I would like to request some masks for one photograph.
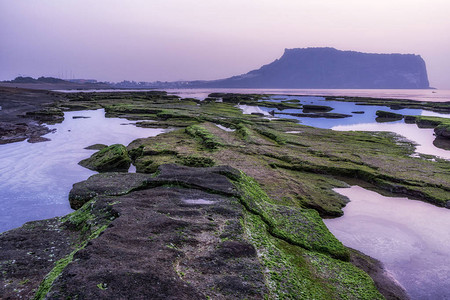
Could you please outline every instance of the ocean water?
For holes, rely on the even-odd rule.
[[[44,135],[52,141],[32,144],[25,141],[16,143],[0,145],[0,232],[20,226],[28,221],[48,218],[65,215],[72,212],[68,200],[68,194],[73,184],[86,179],[96,173],[78,165],[79,161],[92,155],[96,151],[83,149],[95,143],[111,144],[120,143],[125,145],[138,138],[158,135],[166,130],[160,129],[153,129],[136,127],[128,120],[117,118],[104,118],[104,110],[94,110],[90,111],[66,112],[64,121],[60,124],[48,126],[57,131]],[[73,119],[73,116],[83,116],[88,118]]]
[[[240,89],[232,88],[230,89],[164,89],[170,94],[176,94],[183,98],[188,97],[203,99],[213,92],[234,93],[248,93],[263,94],[286,95],[320,96],[346,96],[369,97],[378,98],[407,99],[419,101],[444,102],[450,101],[450,90],[416,89],[418,90],[386,89]]]
[[[211,93],[215,92],[228,93],[248,93],[263,94],[286,95],[321,96],[350,96],[395,99],[407,99],[419,101],[444,102],[450,101],[450,90],[416,89],[418,90],[386,89],[253,89],[231,88],[226,89],[222,88],[209,88],[205,89],[115,89],[93,90],[55,90],[55,91],[67,93],[88,92],[109,92],[146,91],[163,90],[171,94],[177,95],[183,98],[195,98],[203,100]]]

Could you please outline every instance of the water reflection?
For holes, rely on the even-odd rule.
[[[341,188],[335,189],[336,192],[349,198],[351,202],[344,208],[344,216],[336,219],[323,220],[332,233],[347,246],[354,248],[382,261],[395,278],[402,284],[413,299],[450,299],[450,230],[450,210],[433,206],[429,204],[404,198],[386,197],[358,186],[353,186],[349,188]]]
[[[408,99],[421,101],[442,102],[450,101],[450,90],[432,90],[428,89],[420,90],[414,90],[410,89],[406,90],[398,89],[279,89],[225,88],[217,88],[197,89],[164,89],[170,94],[175,94],[183,97],[191,97],[201,99],[206,98],[209,94],[214,92],[229,93],[242,93],[265,94],[288,95],[306,95],[329,96],[348,96],[365,97],[378,98],[401,99]]]
[[[301,104],[324,105],[332,107],[331,113],[338,113],[352,115],[352,117],[336,119],[299,117],[280,114],[274,114],[278,117],[289,118],[298,120],[302,124],[315,127],[343,131],[382,131],[393,132],[400,135],[417,144],[416,152],[424,154],[433,155],[446,159],[450,159],[450,151],[436,147],[433,143],[435,138],[433,129],[425,129],[419,128],[414,124],[406,124],[403,120],[399,121],[384,123],[379,123],[375,122],[376,114],[377,110],[387,111],[405,115],[419,115],[449,118],[450,114],[444,114],[418,109],[407,109],[393,110],[388,107],[360,105],[348,102],[327,101],[322,97],[313,97],[283,96],[283,100],[278,96],[274,96],[269,99],[274,102],[278,102],[297,99],[301,101]],[[240,105],[239,107],[247,114],[254,112],[263,113],[268,116],[270,111],[286,113],[302,113],[301,109],[290,109],[280,110],[272,108],[254,106]],[[365,112],[363,113],[354,113],[356,112]]]
[[[416,152],[424,154],[434,155],[446,159],[450,159],[450,151],[438,148],[432,144],[435,138],[433,129],[428,129],[418,128],[416,124],[407,124],[400,121],[399,122],[383,123],[372,123],[348,125],[343,125],[335,126],[331,129],[339,131],[380,131],[393,132],[398,134],[417,144],[416,147]]]
[[[133,125],[120,125],[131,123],[124,119],[104,117],[104,110],[82,111],[65,113],[65,121],[60,124],[49,126],[57,131],[46,135],[52,141],[41,143],[32,144],[24,142],[0,145],[0,232],[20,226],[27,221],[54,217],[64,215],[72,211],[68,202],[68,195],[73,183],[83,180],[95,173],[78,165],[79,161],[90,156],[94,151],[82,149],[96,143],[111,144],[116,143],[127,144],[139,137],[154,136],[164,131],[160,129],[154,129],[140,128]],[[73,119],[73,116],[84,116],[88,118]]]

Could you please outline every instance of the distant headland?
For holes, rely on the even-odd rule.
[[[150,89],[179,88],[243,88],[314,89],[430,89],[425,62],[420,55],[410,54],[386,54],[364,53],[352,51],[343,51],[332,48],[302,48],[286,49],[283,55],[271,63],[244,74],[217,80],[178,81],[168,82],[146,82],[124,81],[118,83],[104,82],[98,82],[94,80],[62,80],[49,77],[42,77],[35,79],[28,77],[18,77],[14,80],[0,83],[1,86],[49,89],[83,89],[138,88]]]
[[[293,49],[286,49],[282,57],[256,70],[251,71],[245,74],[219,80],[191,82],[191,85],[204,87],[227,88],[306,88],[329,89],[425,89],[430,88],[425,63],[421,56],[412,54],[373,54],[350,51],[342,51],[331,48],[297,48]]]

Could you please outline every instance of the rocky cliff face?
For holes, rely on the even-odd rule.
[[[429,84],[425,62],[419,55],[407,54],[372,54],[349,51],[342,51],[331,48],[307,48],[286,49],[282,57],[269,64],[245,74],[225,79],[203,83],[204,86],[212,87],[255,88],[331,88],[362,89],[424,89],[429,88]]]

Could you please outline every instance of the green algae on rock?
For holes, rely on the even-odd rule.
[[[131,160],[127,152],[126,147],[120,144],[115,144],[102,149],[91,156],[90,158],[80,161],[79,164],[87,168],[92,170],[101,172],[116,171],[126,171],[130,168]]]
[[[193,168],[173,165],[161,165],[159,175],[128,174],[136,180],[128,180],[122,189],[130,191],[116,196],[108,195],[111,183],[106,180],[97,181],[101,174],[92,176],[88,181],[94,180],[98,189],[97,196],[83,205],[79,210],[63,218],[59,218],[55,228],[63,233],[73,233],[73,241],[64,253],[57,256],[53,268],[42,270],[36,276],[43,279],[38,289],[34,279],[35,299],[56,299],[67,298],[92,299],[122,297],[156,297],[186,299],[222,298],[229,299],[268,299],[280,298],[303,299],[382,299],[370,277],[348,262],[348,250],[330,234],[314,232],[319,227],[327,231],[317,213],[311,215],[309,221],[301,216],[303,210],[275,205],[255,181],[243,173],[226,166],[207,168]],[[301,241],[309,239],[299,235],[303,230],[315,235],[308,243],[332,242],[341,248],[316,249]],[[290,218],[292,214],[284,216],[286,210],[293,212],[303,221],[297,224],[295,217],[290,223],[275,219]],[[10,250],[11,258],[16,257],[22,251],[29,251],[28,246],[21,245]],[[109,173],[113,182],[121,181],[124,173]],[[284,214],[274,215],[265,210],[268,205]],[[40,240],[40,228],[37,227],[32,240]],[[134,183],[143,179],[147,182],[136,190]],[[0,236],[0,246],[11,241]],[[347,253],[343,260],[335,257],[337,253]],[[9,269],[5,269],[2,276],[9,277]],[[31,257],[23,257],[24,265]],[[11,283],[10,290],[20,283]],[[253,211],[250,206],[260,208]]]

